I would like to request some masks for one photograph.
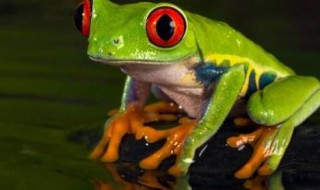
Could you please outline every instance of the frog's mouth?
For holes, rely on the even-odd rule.
[[[90,59],[94,61],[100,62],[106,64],[114,66],[118,66],[120,67],[126,65],[151,65],[155,66],[157,65],[161,66],[166,65],[180,64],[181,63],[187,65],[193,65],[196,63],[202,62],[201,61],[201,60],[198,56],[194,55],[191,56],[177,60],[166,61],[158,60],[128,60],[122,59],[124,60],[118,59],[120,60],[112,59],[107,59],[96,57],[90,56]]]

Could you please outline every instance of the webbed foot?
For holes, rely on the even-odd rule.
[[[235,177],[242,179],[251,177],[253,173],[257,170],[259,175],[270,175],[273,171],[268,164],[268,160],[272,155],[277,144],[276,140],[276,136],[278,132],[278,128],[274,126],[269,127],[265,126],[259,126],[257,130],[249,134],[242,134],[236,137],[231,137],[227,139],[227,143],[232,147],[236,148],[240,148],[246,144],[249,144],[253,146],[253,153],[251,157],[244,166],[235,173]]]
[[[179,120],[179,126],[170,129],[157,131],[154,133],[158,133],[157,138],[157,139],[152,138],[152,141],[161,139],[166,138],[166,140],[165,144],[161,148],[151,155],[140,162],[140,167],[146,169],[156,169],[160,164],[163,160],[173,155],[175,155],[178,157],[181,153],[185,139],[186,139],[192,130],[196,125],[196,120],[187,118],[188,117],[184,117]],[[175,175],[179,175],[178,171],[177,163],[169,169],[169,173]],[[145,134],[147,138],[155,134],[146,132]]]
[[[106,124],[106,126],[104,134],[98,145],[95,148],[90,155],[90,158],[95,159],[101,159],[101,161],[112,162],[117,160],[119,156],[119,149],[120,143],[122,138],[125,134],[133,132],[133,126],[137,127],[143,125],[143,119],[140,111],[137,105],[133,104],[129,105],[126,111],[122,113],[116,113]]]
[[[180,153],[184,141],[190,130],[194,125],[192,121],[186,118],[179,119],[180,126],[163,130],[159,130],[144,125],[147,123],[158,121],[172,121],[177,120],[177,115],[183,111],[175,104],[166,102],[161,102],[153,104],[144,107],[142,111],[136,104],[129,105],[125,111],[121,113],[112,112],[113,118],[106,124],[106,128],[103,136],[99,144],[95,148],[89,156],[93,159],[99,159],[105,162],[112,162],[117,160],[119,156],[119,148],[122,138],[126,134],[134,134],[137,140],[144,138],[147,142],[152,143],[162,139],[167,138],[165,145],[159,150],[150,156],[141,161],[140,164],[141,168],[146,169],[156,169],[164,159],[172,155],[176,155]]]

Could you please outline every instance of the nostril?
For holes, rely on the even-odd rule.
[[[120,42],[119,38],[115,38],[114,40],[113,38],[113,43],[116,44],[118,44]]]
[[[112,56],[113,53],[109,51],[107,53],[108,56]]]
[[[122,48],[124,45],[124,41],[122,36],[121,35],[117,37],[116,37],[111,40],[112,44],[118,49]]]

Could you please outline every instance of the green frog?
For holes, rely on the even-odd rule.
[[[293,70],[283,64],[273,56],[238,32],[223,22],[215,21],[181,9],[173,4],[165,3],[156,4],[147,2],[123,5],[119,5],[106,0],[84,0],[77,10],[75,17],[77,28],[89,39],[88,54],[92,60],[119,67],[127,76],[120,108],[106,123],[103,137],[90,156],[105,162],[113,162],[119,158],[119,147],[122,137],[127,134],[135,135],[136,139],[142,138],[150,144],[165,138],[165,145],[139,163],[141,168],[151,170],[156,169],[163,160],[171,156],[176,156],[176,162],[168,171],[175,175],[184,175],[193,161],[197,148],[205,144],[208,139],[212,138],[228,116],[234,115],[236,124],[242,126],[254,125],[255,129],[252,133],[227,138],[228,145],[239,149],[247,144],[253,145],[253,152],[251,158],[234,174],[238,178],[248,178],[256,172],[261,175],[268,175],[275,171],[281,160],[289,143],[295,127],[311,115],[320,106],[320,82],[314,77],[296,75]],[[177,126],[169,129],[157,129],[147,124],[159,120],[169,121],[178,120]],[[146,105],[150,94],[154,95],[160,102]]]

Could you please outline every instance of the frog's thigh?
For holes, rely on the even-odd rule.
[[[266,87],[262,90],[256,92],[249,98],[247,108],[248,113],[251,119],[256,123],[269,126],[276,125],[288,119],[304,105],[313,96],[318,92],[320,88],[320,84],[317,79],[312,77],[298,76],[290,76],[290,77],[283,79],[273,83]],[[320,104],[315,104],[311,105],[316,109]],[[310,115],[306,113],[305,118]]]
[[[301,123],[318,108],[319,108],[320,104],[320,89],[318,86],[318,88],[301,106],[290,118],[285,121],[281,123],[279,130],[272,144],[273,149],[272,150],[272,155],[268,160],[266,164],[273,172],[278,166],[290,141],[293,131],[294,127],[299,125]]]
[[[266,167],[260,168],[258,172],[263,175],[269,174],[277,168],[291,139],[294,127],[298,125],[302,122],[320,106],[320,83],[315,78],[298,76],[293,76],[275,83],[256,93],[249,99],[248,106],[248,110],[250,115],[255,122],[266,125],[275,125],[279,124],[281,126],[274,136],[270,149],[271,150],[269,158],[265,164]]]

